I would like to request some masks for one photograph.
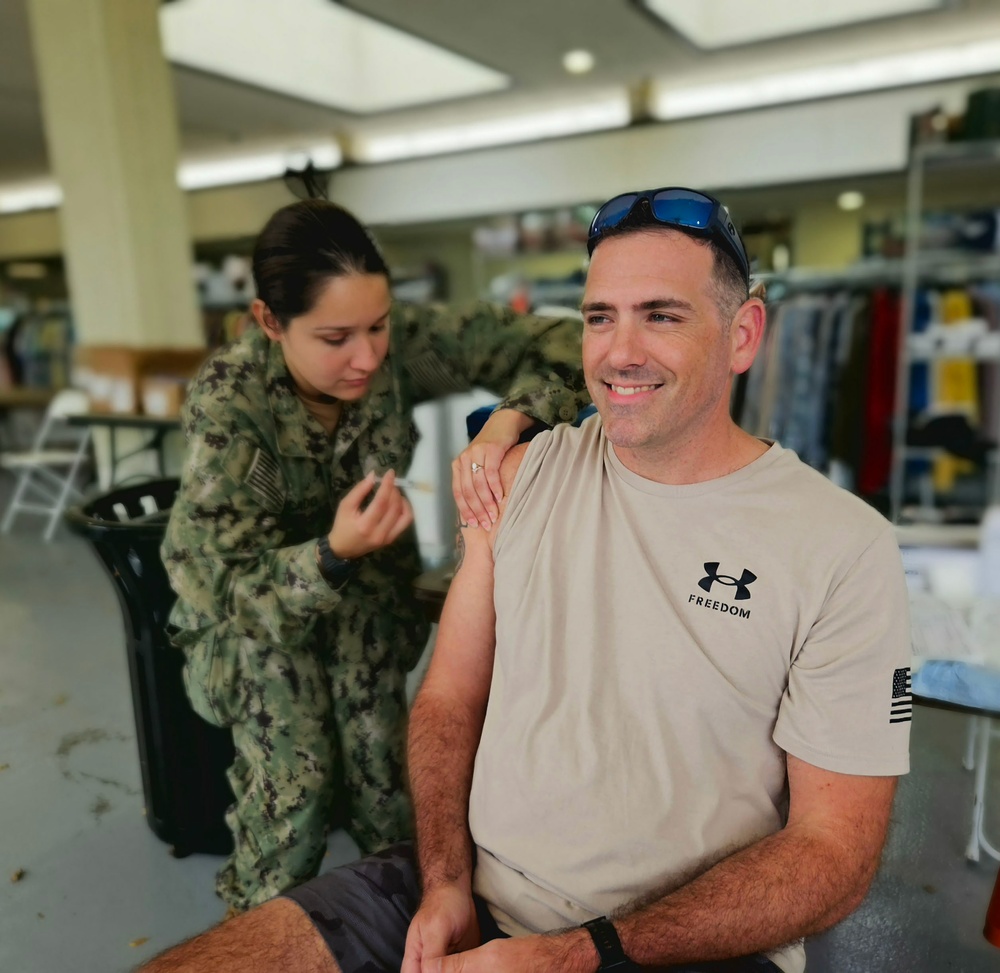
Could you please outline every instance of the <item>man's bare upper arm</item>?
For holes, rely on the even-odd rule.
[[[788,754],[789,809],[788,828],[808,831],[829,842],[842,854],[848,871],[855,871],[866,886],[875,871],[886,835],[896,783],[896,777],[847,775],[824,770]]]
[[[502,521],[508,497],[526,448],[525,444],[511,448],[505,456],[500,469],[504,492],[498,520],[491,531],[464,526],[460,527],[456,570],[443,607],[431,662],[420,693],[444,694],[457,703],[466,704],[481,717],[484,712],[492,674],[495,639],[495,615],[493,595],[493,541]]]

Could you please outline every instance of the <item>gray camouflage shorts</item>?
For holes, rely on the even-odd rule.
[[[305,911],[321,934],[343,973],[396,973],[402,961],[408,927],[420,901],[420,888],[412,842],[403,842],[353,863],[336,868],[285,894]],[[476,897],[476,906],[483,942],[505,937],[480,899]]]

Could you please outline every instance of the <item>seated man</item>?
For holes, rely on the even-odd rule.
[[[584,371],[599,414],[576,429],[563,425],[510,452],[502,467],[505,501],[493,531],[463,528],[460,563],[443,612],[434,656],[411,715],[408,750],[420,872],[407,845],[325,875],[164,955],[146,971],[224,971],[514,973],[654,968],[799,973],[806,963],[801,939],[839,921],[861,903],[878,865],[897,775],[908,770],[909,640],[905,583],[892,528],[882,517],[774,444],[753,438],[732,423],[728,407],[733,376],[750,368],[764,329],[764,305],[748,296],[748,261],[728,213],[715,199],[684,189],[616,196],[595,217],[589,244],[593,257],[584,296]]]

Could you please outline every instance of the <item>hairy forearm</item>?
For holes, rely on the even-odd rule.
[[[878,864],[878,855],[850,864],[855,857],[829,834],[784,829],[726,858],[683,887],[647,903],[637,903],[621,912],[614,922],[627,955],[641,965],[659,965],[733,957],[767,951],[829,927],[854,910],[866,893]]]
[[[458,884],[467,886],[471,892],[472,843],[468,825],[468,806],[474,760],[481,729],[481,721],[472,713],[455,706],[452,700],[437,696],[432,692],[420,692],[410,715],[408,754],[411,793],[415,810],[418,858],[425,891],[439,884]]]

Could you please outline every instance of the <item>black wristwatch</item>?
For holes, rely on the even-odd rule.
[[[587,929],[591,936],[600,956],[601,960],[599,971],[637,971],[638,967],[626,956],[614,926],[607,917],[603,916],[583,923],[583,927]]]
[[[318,539],[318,562],[321,574],[333,590],[339,590],[354,574],[358,565],[357,560],[338,558],[331,549],[328,538],[325,534]]]

